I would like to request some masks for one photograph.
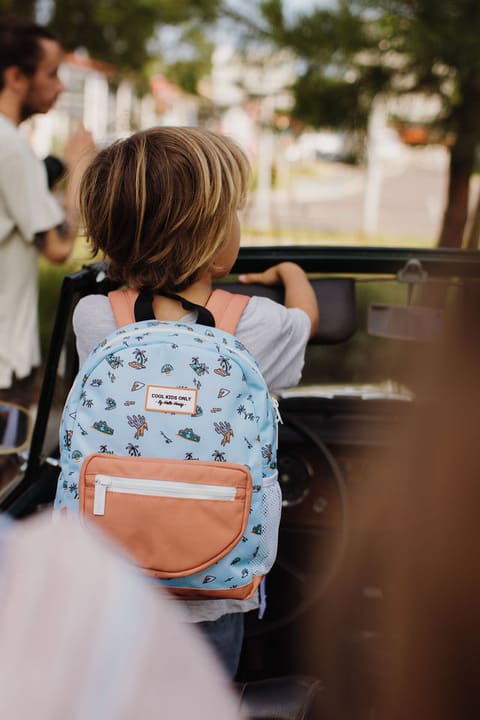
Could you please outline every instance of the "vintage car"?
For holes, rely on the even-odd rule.
[[[308,273],[318,298],[321,320],[317,334],[310,342],[301,386],[282,390],[278,397],[281,417],[278,466],[284,499],[277,560],[267,580],[268,605],[262,621],[253,612],[247,619],[247,635],[237,681],[267,683],[276,677],[274,694],[301,692],[321,689],[321,673],[304,648],[309,629],[322,612],[322,604],[342,566],[345,548],[361,530],[352,500],[353,490],[371,481],[378,452],[396,441],[396,431],[417,401],[406,383],[404,372],[404,349],[412,343],[427,342],[441,332],[444,309],[422,304],[421,295],[429,286],[452,287],[458,295],[480,279],[480,259],[478,251],[357,247],[242,247],[233,273],[258,271],[286,258],[300,264]],[[102,263],[93,263],[64,278],[28,456],[20,455],[15,471],[1,489],[0,510],[21,519],[52,503],[59,470],[57,445],[46,446],[46,438],[55,437],[59,420],[59,397],[64,397],[78,368],[70,330],[71,311],[78,298],[89,293],[106,293],[111,287]],[[366,607],[382,601],[375,577],[360,577],[353,602]],[[367,642],[374,631],[367,626],[368,610],[359,614],[361,626],[344,629],[347,637]],[[281,289],[236,284],[232,274],[233,287],[237,292],[264,293],[282,302]],[[62,380],[57,374],[62,353],[68,358]],[[298,684],[292,691],[292,677]]]

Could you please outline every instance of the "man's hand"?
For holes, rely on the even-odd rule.
[[[96,151],[95,145],[91,133],[85,129],[82,122],[76,131],[71,135],[66,144],[64,154],[64,160],[71,173],[74,169],[79,161],[83,161],[85,167],[93,157]]]
[[[77,234],[79,223],[78,200],[78,190],[83,173],[95,154],[96,150],[91,133],[86,130],[81,123],[76,132],[71,136],[66,145],[64,155],[64,159],[67,166],[67,185],[65,193],[64,204],[65,221],[61,228],[52,228],[45,233],[44,241],[40,245],[39,249],[46,258],[55,263],[65,262],[71,254]]]

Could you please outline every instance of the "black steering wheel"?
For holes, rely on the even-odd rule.
[[[330,586],[342,563],[349,535],[348,506],[347,490],[344,475],[334,455],[313,429],[304,424],[297,417],[281,409],[283,428],[280,433],[278,457],[279,480],[282,488],[283,502],[287,515],[289,509],[302,504],[310,495],[314,473],[321,473],[333,490],[337,500],[339,520],[335,532],[313,525],[292,522],[282,519],[279,536],[279,544],[276,562],[266,579],[267,605],[264,617],[260,620],[257,613],[249,613],[246,625],[246,637],[257,637],[277,630],[291,623],[314,606]],[[304,453],[290,450],[292,444],[282,443],[282,436],[286,431],[310,450],[310,456],[315,456],[315,468],[306,458]],[[325,509],[322,505],[328,503],[323,496],[312,500],[319,506],[315,509],[320,513]],[[318,567],[322,549],[325,549],[325,567]]]

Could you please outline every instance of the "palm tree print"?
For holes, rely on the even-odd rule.
[[[132,443],[128,443],[125,449],[127,449],[126,450],[130,456],[137,457],[141,455],[139,448],[139,446]]]
[[[212,456],[215,462],[226,462],[226,457],[225,453],[217,450],[215,450],[212,454]]]
[[[269,463],[271,462],[273,453],[272,446],[269,442],[267,444],[263,446],[261,451],[262,457],[264,457]]]
[[[144,369],[146,366],[147,356],[144,350],[137,348],[133,353],[135,360],[128,363],[129,366],[135,369]]]
[[[214,371],[215,373],[224,377],[230,375],[231,368],[231,364],[228,358],[222,355],[218,358],[219,366]]]

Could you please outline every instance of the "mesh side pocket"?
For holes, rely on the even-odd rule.
[[[256,555],[251,562],[252,573],[255,575],[264,575],[270,570],[275,560],[277,552],[279,527],[282,505],[281,490],[278,481],[278,471],[264,479],[262,483],[261,497],[263,521],[261,537],[261,541]]]

